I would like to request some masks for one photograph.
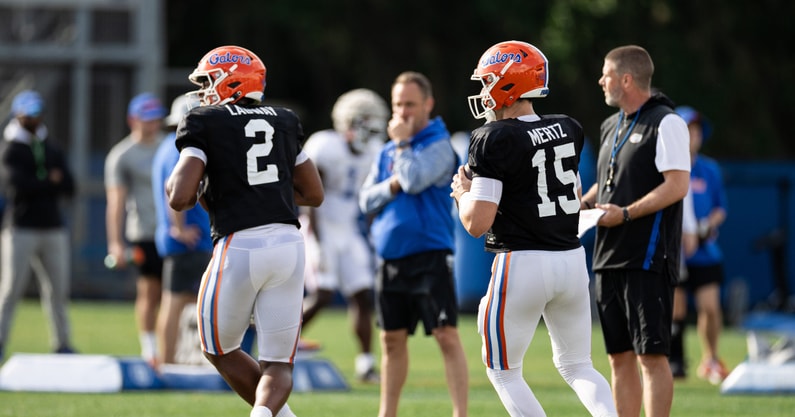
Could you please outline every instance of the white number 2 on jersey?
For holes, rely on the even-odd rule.
[[[565,185],[572,185],[573,191],[574,199],[569,199],[564,195],[558,196],[557,201],[564,213],[569,214],[574,214],[580,209],[580,202],[577,196],[576,183],[576,174],[571,170],[563,170],[562,159],[575,156],[575,148],[573,143],[567,143],[554,147],[555,158],[554,162],[555,174],[559,182]],[[556,213],[555,203],[549,198],[546,171],[546,149],[539,149],[534,155],[532,161],[533,166],[537,168],[538,172],[537,189],[542,202],[538,204],[539,216],[544,217],[554,216]]]
[[[279,178],[278,172],[278,168],[276,164],[267,164],[264,170],[259,171],[257,158],[268,156],[272,150],[274,129],[272,125],[265,119],[252,119],[246,124],[245,129],[246,137],[254,138],[257,132],[265,132],[265,143],[254,143],[247,153],[247,174],[249,184],[253,185],[277,182]]]

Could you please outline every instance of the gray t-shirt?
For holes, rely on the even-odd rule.
[[[106,157],[104,178],[106,187],[118,186],[126,188],[127,192],[126,203],[126,214],[125,237],[129,242],[153,241],[156,228],[156,220],[155,207],[152,186],[152,162],[159,145],[163,139],[162,135],[152,142],[147,144],[135,142],[128,136],[123,139],[112,148]]]

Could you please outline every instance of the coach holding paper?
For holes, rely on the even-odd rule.
[[[686,195],[689,183],[689,137],[686,122],[673,110],[674,104],[661,93],[652,94],[651,83],[654,66],[648,52],[639,46],[629,45],[613,49],[605,57],[599,84],[604,91],[606,104],[620,109],[602,123],[596,183],[582,199],[582,208],[598,207],[606,211],[597,225],[593,268],[596,274],[596,299],[611,369],[613,394],[619,416],[639,416],[642,404],[647,417],[669,416],[673,396],[673,380],[667,359],[669,355],[673,289],[677,281],[681,243],[682,199]]]

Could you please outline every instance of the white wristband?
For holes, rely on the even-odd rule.
[[[484,177],[474,177],[470,190],[472,194],[472,199],[477,200],[488,201],[497,204],[501,203],[500,202],[502,191],[502,182],[495,179]]]
[[[474,200],[473,199],[472,193],[468,192],[470,191],[466,191],[460,195],[459,198],[459,205],[461,205],[466,201]]]

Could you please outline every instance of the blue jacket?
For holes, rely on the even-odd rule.
[[[450,183],[459,162],[450,142],[450,134],[441,118],[436,117],[410,140],[410,149],[396,155],[394,142],[387,143],[374,163],[373,169],[364,184],[360,197],[360,206],[366,214],[376,213],[370,232],[377,252],[382,259],[392,260],[431,250],[454,250],[454,238],[453,200],[450,196]],[[394,174],[398,175],[403,190],[392,196],[383,192],[388,189],[388,179]],[[380,202],[373,195],[379,191],[381,195]]]

